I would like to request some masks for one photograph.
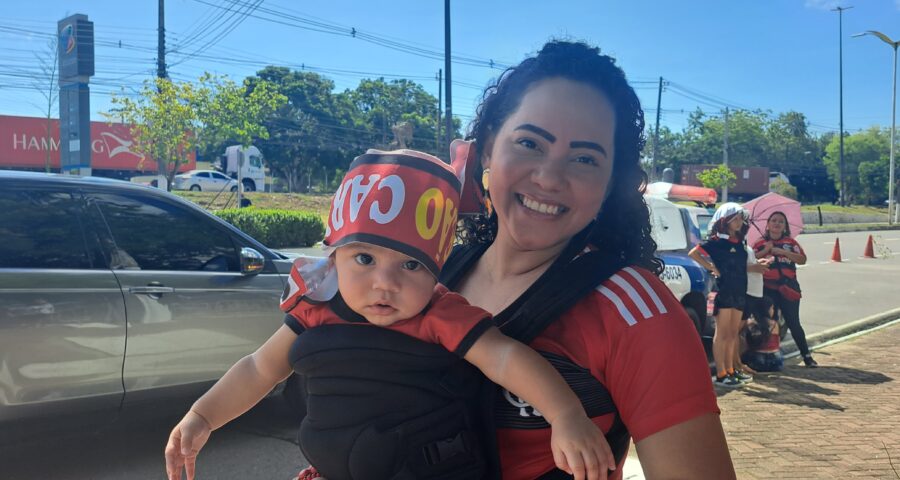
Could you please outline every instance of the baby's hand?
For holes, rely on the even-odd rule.
[[[606,480],[608,470],[615,470],[616,464],[610,448],[603,434],[595,424],[582,412],[575,413],[557,418],[552,424],[551,447],[555,463],[558,468],[574,476],[575,480]]]
[[[165,450],[166,467],[168,480],[182,480],[182,473],[186,474],[188,480],[194,480],[196,457],[200,450],[206,444],[211,432],[211,428],[205,419],[193,411],[189,411],[170,434]]]

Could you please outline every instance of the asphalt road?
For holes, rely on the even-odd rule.
[[[801,235],[798,239],[809,257],[808,264],[800,269],[799,276],[804,295],[801,305],[801,320],[810,334],[900,306],[900,231],[872,232],[881,245],[875,249],[883,258],[861,259],[869,232]],[[97,432],[71,431],[42,436],[39,440],[0,446],[0,480],[54,479],[59,480],[148,480],[165,478],[163,450],[168,433],[178,418],[167,417],[151,420],[123,419],[110,428]],[[296,442],[297,422],[279,398],[269,398],[249,413],[214,434],[199,458],[198,478],[221,479],[289,479],[305,465]],[[844,262],[834,263],[830,261],[836,236],[840,238]]]
[[[123,419],[99,432],[61,431],[34,441],[0,445],[0,479],[5,480],[161,480],[166,478],[163,452],[169,432],[179,418],[165,415]],[[264,400],[251,411],[213,434],[198,458],[197,475],[198,479],[285,480],[295,478],[297,473],[306,466],[299,450],[296,438],[299,424],[279,396]]]
[[[818,332],[862,318],[883,312],[900,306],[900,231],[881,231],[877,232],[855,232],[800,235],[797,239],[807,254],[808,262],[798,270],[798,276],[803,292],[801,303],[801,321],[807,334]],[[876,245],[875,252],[880,258],[871,259],[862,258],[869,234],[873,236]],[[836,238],[840,238],[840,248],[843,261],[839,263],[831,261]]]

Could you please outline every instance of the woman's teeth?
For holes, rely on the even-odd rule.
[[[545,214],[556,215],[564,211],[564,207],[553,205],[545,204],[520,195],[519,198],[522,204],[527,208],[534,211]]]

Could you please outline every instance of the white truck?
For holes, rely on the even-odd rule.
[[[220,163],[216,168],[229,176],[238,180],[243,186],[243,192],[265,191],[265,170],[263,161],[263,157],[259,149],[254,146],[243,148],[239,145],[234,145],[226,148],[225,154],[220,157]]]

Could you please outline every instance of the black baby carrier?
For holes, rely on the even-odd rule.
[[[498,387],[484,378],[473,366],[438,345],[429,344],[390,330],[346,324],[320,326],[300,334],[291,351],[290,360],[296,372],[306,377],[307,414],[300,427],[300,446],[308,461],[328,480],[500,479],[492,406],[497,401]],[[502,329],[504,333],[527,344],[562,313],[622,267],[618,262],[597,252],[586,253],[570,261],[579,250],[572,245],[529,291]],[[447,263],[442,278],[452,285],[484,251],[484,246],[456,247]],[[617,419],[613,429],[607,437],[618,462],[627,451],[629,433]],[[541,478],[572,478],[557,469]]]

